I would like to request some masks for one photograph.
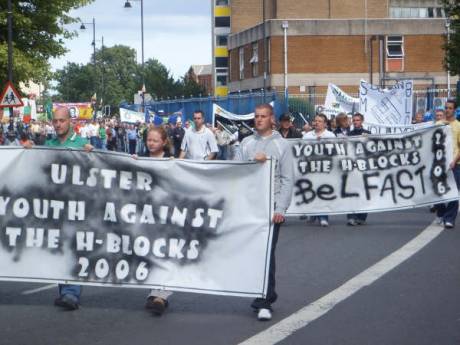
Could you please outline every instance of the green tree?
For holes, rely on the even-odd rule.
[[[53,99],[68,102],[86,102],[90,101],[92,94],[93,96],[94,90],[93,83],[95,79],[94,76],[94,67],[90,64],[85,65],[73,63],[69,63],[61,70],[56,71],[55,78],[58,82],[56,89],[59,93]]]
[[[150,94],[155,98],[173,98],[179,96],[180,92],[180,84],[177,80],[176,82],[168,69],[161,63],[157,59],[152,58],[145,61],[144,74],[145,78],[146,92]],[[141,74],[143,72],[140,70]]]
[[[89,63],[85,65],[81,65],[73,63],[68,63],[63,69],[56,71],[55,78],[57,83],[56,88],[58,94],[56,98],[66,102],[75,102],[80,101],[88,102],[95,93],[98,101],[107,104],[117,107],[123,101],[131,101],[140,84],[139,69],[135,59],[136,55],[135,50],[126,46],[117,45],[109,48],[103,47],[96,51],[96,65]]]
[[[197,97],[206,94],[205,90],[190,77],[188,73],[183,77],[177,80],[175,80],[169,70],[161,63],[155,59],[149,59],[145,64],[145,77],[146,91],[151,94],[155,98],[159,98],[163,99],[168,98],[180,98],[183,96],[186,98],[193,96]]]
[[[102,99],[102,103],[117,106],[123,101],[131,102],[135,93],[140,89],[141,84],[139,74],[139,67],[136,61],[136,51],[129,47],[121,45],[116,45],[112,47],[103,47],[96,52],[96,72],[94,77],[96,86],[98,101]]]
[[[69,63],[60,70],[56,71],[55,75],[57,95],[53,99],[69,102],[89,101],[96,90],[98,103],[107,104],[116,107],[123,101],[132,102],[134,96],[142,87],[143,75],[145,79],[146,92],[158,99],[186,97],[204,95],[205,91],[192,79],[186,77],[175,80],[171,73],[164,65],[154,58],[149,59],[145,62],[144,69],[136,62],[136,51],[126,46],[118,45],[111,47],[103,47],[96,51],[96,66],[92,62],[85,65]]]
[[[26,1],[12,0],[13,12],[13,76],[15,84],[32,80],[36,82],[42,82],[51,78],[49,59],[59,57],[65,53],[64,39],[71,38],[77,34],[66,29],[65,25],[77,22],[79,20],[68,15],[69,11],[91,3],[94,0],[32,0]],[[7,0],[0,0],[0,81],[2,85],[7,79],[7,58],[8,54],[7,33]]]
[[[448,43],[446,38],[445,51],[446,51],[444,64],[446,69],[450,71],[451,75],[460,75],[460,2],[457,0],[443,0],[443,4],[448,21],[450,24],[450,32],[451,32],[449,41]]]

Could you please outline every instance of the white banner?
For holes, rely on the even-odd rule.
[[[447,126],[436,126],[398,135],[376,135],[314,140],[291,140],[295,166],[295,182],[292,201],[287,215],[313,215],[340,214],[387,211],[424,206],[458,199],[458,193],[452,172],[449,168],[452,158],[451,129]]]
[[[229,120],[236,121],[246,121],[253,120],[255,115],[254,112],[247,114],[241,115],[235,114],[231,112],[226,110],[218,105],[214,103],[213,104],[213,122],[214,124],[214,119],[216,115],[218,115]]]
[[[413,99],[413,81],[399,81],[392,89],[382,89],[377,86],[370,84],[365,81],[361,80],[360,85],[360,111],[364,116],[366,121],[370,123],[389,125],[406,125],[410,124],[412,119]]]
[[[42,148],[27,150],[20,148],[0,147],[0,280],[65,283],[103,286],[149,288],[227,295],[260,297],[266,294],[272,228],[270,221],[273,210],[272,163],[192,161],[142,158],[135,159],[125,154]]]
[[[329,83],[326,97],[323,110],[320,111],[330,118],[332,114],[336,116],[336,115],[342,112],[347,114],[356,112],[359,108],[359,98],[355,98],[350,96],[335,85],[331,83]]]
[[[138,112],[123,108],[119,108],[120,117],[120,121],[122,122],[131,123],[144,123],[145,121],[145,114],[141,112]]]
[[[412,132],[416,130],[430,127],[434,126],[434,123],[430,121],[431,122],[425,122],[416,124],[402,125],[388,125],[376,124],[365,122],[363,123],[363,127],[368,130],[373,134],[400,134],[405,133]]]

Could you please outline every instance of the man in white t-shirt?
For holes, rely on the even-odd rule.
[[[214,160],[219,150],[217,144],[214,134],[204,124],[204,113],[200,110],[196,110],[193,115],[193,119],[195,124],[195,128],[186,131],[181,146],[181,151],[179,158],[183,159],[206,160]]]

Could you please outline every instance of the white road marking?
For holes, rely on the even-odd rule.
[[[362,288],[370,285],[387,273],[408,259],[419,251],[436,238],[444,229],[444,227],[437,225],[433,222],[417,236],[402,247],[367,269],[354,277],[333,291],[275,324],[267,329],[244,341],[239,345],[266,345],[275,344],[285,339],[298,330],[306,326],[310,323],[319,318],[331,310],[338,304],[351,296]]]
[[[37,293],[43,291],[51,289],[57,287],[57,285],[55,284],[51,284],[43,286],[42,287],[30,290],[23,291],[21,294],[24,295],[28,295]]]

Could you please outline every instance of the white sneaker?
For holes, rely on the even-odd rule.
[[[443,224],[443,218],[441,217],[436,217],[435,222],[435,223],[439,225]]]
[[[452,229],[454,227],[453,223],[449,222],[445,222],[444,225],[446,229]]]
[[[349,219],[347,223],[347,225],[352,226],[356,226],[357,224],[356,220],[354,219]]]
[[[271,320],[272,316],[272,314],[270,310],[265,308],[260,308],[262,309],[259,309],[257,317],[259,321],[266,321]]]
[[[328,227],[329,225],[328,221],[324,219],[323,218],[320,222],[320,226],[323,227]]]

